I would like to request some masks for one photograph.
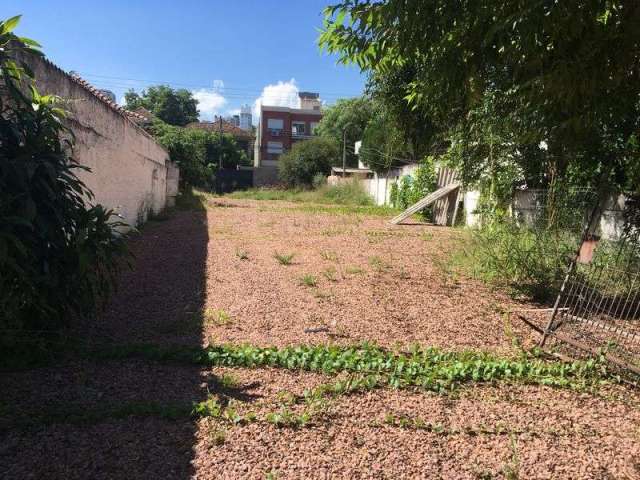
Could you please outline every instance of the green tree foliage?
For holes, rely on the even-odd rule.
[[[184,126],[188,123],[198,121],[198,117],[199,113],[197,109],[198,101],[194,98],[189,90],[183,89],[174,89],[165,85],[159,85],[150,87],[139,94],[132,89],[125,93],[126,109],[133,110],[140,107],[144,107],[161,120],[171,125],[180,126]]]
[[[417,66],[405,98],[411,106],[424,109],[447,141],[452,129],[474,130],[487,116],[474,114],[491,103],[489,110],[494,124],[501,124],[504,143],[529,149],[543,141],[548,145],[544,153],[543,180],[548,185],[574,172],[585,172],[591,181],[602,171],[610,172],[610,180],[622,188],[636,188],[633,167],[639,160],[637,133],[639,129],[640,57],[640,3],[602,0],[563,2],[545,1],[533,3],[525,0],[484,0],[462,3],[452,0],[346,0],[326,9],[326,25],[319,42],[330,51],[339,53],[343,63],[357,63],[362,69],[385,76],[400,71],[410,62]],[[489,145],[497,132],[491,132],[482,142]],[[541,156],[533,155],[527,162],[538,165]],[[539,169],[535,165],[530,169],[540,178]]]
[[[156,140],[168,150],[171,158],[180,168],[180,176],[183,186],[194,186],[204,188],[212,188],[215,174],[219,167],[220,154],[222,154],[222,166],[226,169],[233,169],[240,165],[248,165],[249,161],[246,154],[237,144],[231,135],[226,134],[222,135],[213,132],[197,129],[183,128],[170,125],[160,121],[156,120],[150,129]]]
[[[22,51],[29,55],[39,55],[36,41],[15,37],[11,32],[18,22],[19,16],[0,23],[0,67],[4,92],[0,99],[0,327],[3,331],[1,339],[4,347],[10,345],[12,336],[24,329],[50,330],[65,324],[74,315],[83,316],[92,314],[113,288],[120,258],[126,251],[124,240],[115,230],[122,224],[114,219],[114,213],[91,203],[92,194],[76,175],[78,169],[89,170],[77,164],[71,153],[73,146],[72,133],[63,125],[65,112],[58,107],[62,100],[52,96],[42,96],[34,89],[29,66],[15,61],[14,53]],[[27,86],[31,88],[27,94],[22,89]]]
[[[324,111],[322,119],[317,128],[317,133],[322,136],[331,140],[342,148],[344,134],[346,131],[346,141],[347,165],[351,167],[357,167],[358,163],[358,159],[354,152],[354,145],[356,141],[362,140],[364,132],[369,122],[373,116],[375,108],[373,102],[368,97],[356,97],[358,98],[341,99]],[[340,156],[340,166],[342,165]]]
[[[280,157],[279,162],[279,177],[288,187],[308,187],[312,186],[315,176],[318,174],[328,175],[332,166],[336,161],[340,154],[337,146],[333,140],[321,137],[318,137],[295,143],[290,150]]]

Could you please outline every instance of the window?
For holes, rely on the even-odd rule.
[[[283,146],[282,142],[274,142],[270,141],[268,142],[267,143],[267,153],[270,154],[282,154],[283,152]]]
[[[275,136],[280,135],[284,127],[284,123],[283,119],[271,118],[267,120],[267,127],[270,134]]]
[[[319,124],[318,122],[312,122],[310,125],[310,134],[313,135],[317,135],[316,130]]]
[[[306,122],[295,121],[293,122],[292,123],[292,134],[295,136],[299,136],[306,135]]]

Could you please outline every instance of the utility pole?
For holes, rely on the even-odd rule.
[[[343,166],[342,177],[344,178],[346,175],[346,131],[347,127],[345,126],[343,130],[343,153],[342,160]]]
[[[219,115],[219,130],[220,134],[219,151],[219,170],[222,170],[223,156],[223,132],[222,115]]]

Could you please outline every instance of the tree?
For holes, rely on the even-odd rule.
[[[175,90],[168,86],[164,85],[160,85],[150,87],[139,94],[132,89],[125,93],[125,108],[132,110],[143,106],[157,117],[170,125],[183,126],[191,122],[198,121],[198,117],[199,113],[197,109],[198,101],[194,98],[189,90],[183,89],[179,89]]]
[[[363,70],[385,75],[399,71],[409,62],[416,63],[416,71],[410,82],[406,101],[413,107],[425,109],[434,123],[442,129],[442,140],[448,141],[449,132],[462,126],[469,132],[476,127],[472,119],[485,120],[471,113],[482,109],[491,94],[491,110],[499,115],[505,136],[513,145],[526,147],[546,143],[544,181],[551,186],[572,171],[588,171],[592,180],[601,172],[608,173],[610,182],[624,189],[634,181],[629,171],[639,161],[637,134],[639,130],[640,56],[640,4],[636,2],[593,0],[566,2],[545,1],[534,3],[524,0],[483,0],[462,3],[455,0],[345,0],[325,10],[325,27],[319,42],[330,51],[340,53],[342,63],[357,63]]]
[[[15,52],[22,51],[29,55],[40,55],[37,43],[29,39],[16,37],[11,33],[19,21],[19,16],[0,23],[0,72],[3,88],[0,98],[0,325],[4,347],[11,335],[23,329],[52,330],[69,322],[72,317],[92,315],[112,290],[122,257],[126,252],[125,238],[116,231],[122,224],[112,212],[99,205],[92,205],[93,193],[77,178],[76,171],[87,170],[73,159],[73,133],[64,126],[65,113],[60,107],[62,100],[54,96],[40,95],[35,88],[28,65],[15,61]]]
[[[311,139],[295,143],[290,150],[281,156],[279,160],[279,177],[288,187],[308,187],[312,186],[314,178],[317,174],[327,175],[330,173],[331,167],[335,163],[340,154],[336,144],[333,140],[321,137],[317,137]]]
[[[347,165],[353,167],[357,167],[358,163],[358,159],[353,150],[356,141],[362,140],[365,129],[372,117],[374,112],[374,106],[372,100],[366,97],[356,97],[358,98],[342,99],[338,100],[334,105],[326,109],[320,122],[317,128],[317,133],[321,136],[331,140],[337,145],[343,146],[343,137],[346,131],[346,137]],[[340,167],[342,164],[341,157],[336,157],[339,161]]]
[[[244,151],[237,144],[231,135],[225,133],[221,138],[220,133],[197,129],[183,128],[169,125],[157,119],[150,128],[150,132],[158,142],[168,150],[171,158],[180,168],[180,178],[183,186],[192,186],[204,188],[211,188],[218,168],[221,155],[224,168],[234,169],[239,165],[248,165],[249,161]]]

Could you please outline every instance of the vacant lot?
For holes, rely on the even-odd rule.
[[[177,212],[167,220],[150,224],[131,242],[135,253],[134,270],[123,275],[120,290],[101,319],[68,332],[70,338],[83,338],[82,345],[41,367],[3,373],[0,385],[0,478],[433,478],[638,478],[640,474],[640,396],[630,388],[566,372],[529,370],[520,380],[511,378],[518,366],[527,369],[536,359],[523,360],[521,348],[533,340],[527,330],[509,322],[505,312],[518,307],[509,297],[456,274],[449,266],[448,255],[458,238],[455,230],[423,225],[389,226],[380,209],[206,197],[205,208]],[[415,372],[403,354],[417,345],[454,353],[449,357],[428,351],[412,358],[428,371],[443,367],[434,377]],[[398,373],[399,384],[378,373],[392,368]],[[284,350],[284,346],[315,345],[319,348]],[[280,347],[277,355],[254,347]],[[358,352],[326,346],[360,346]],[[463,369],[482,367],[477,377]],[[376,343],[381,349],[362,346],[364,342]]]

